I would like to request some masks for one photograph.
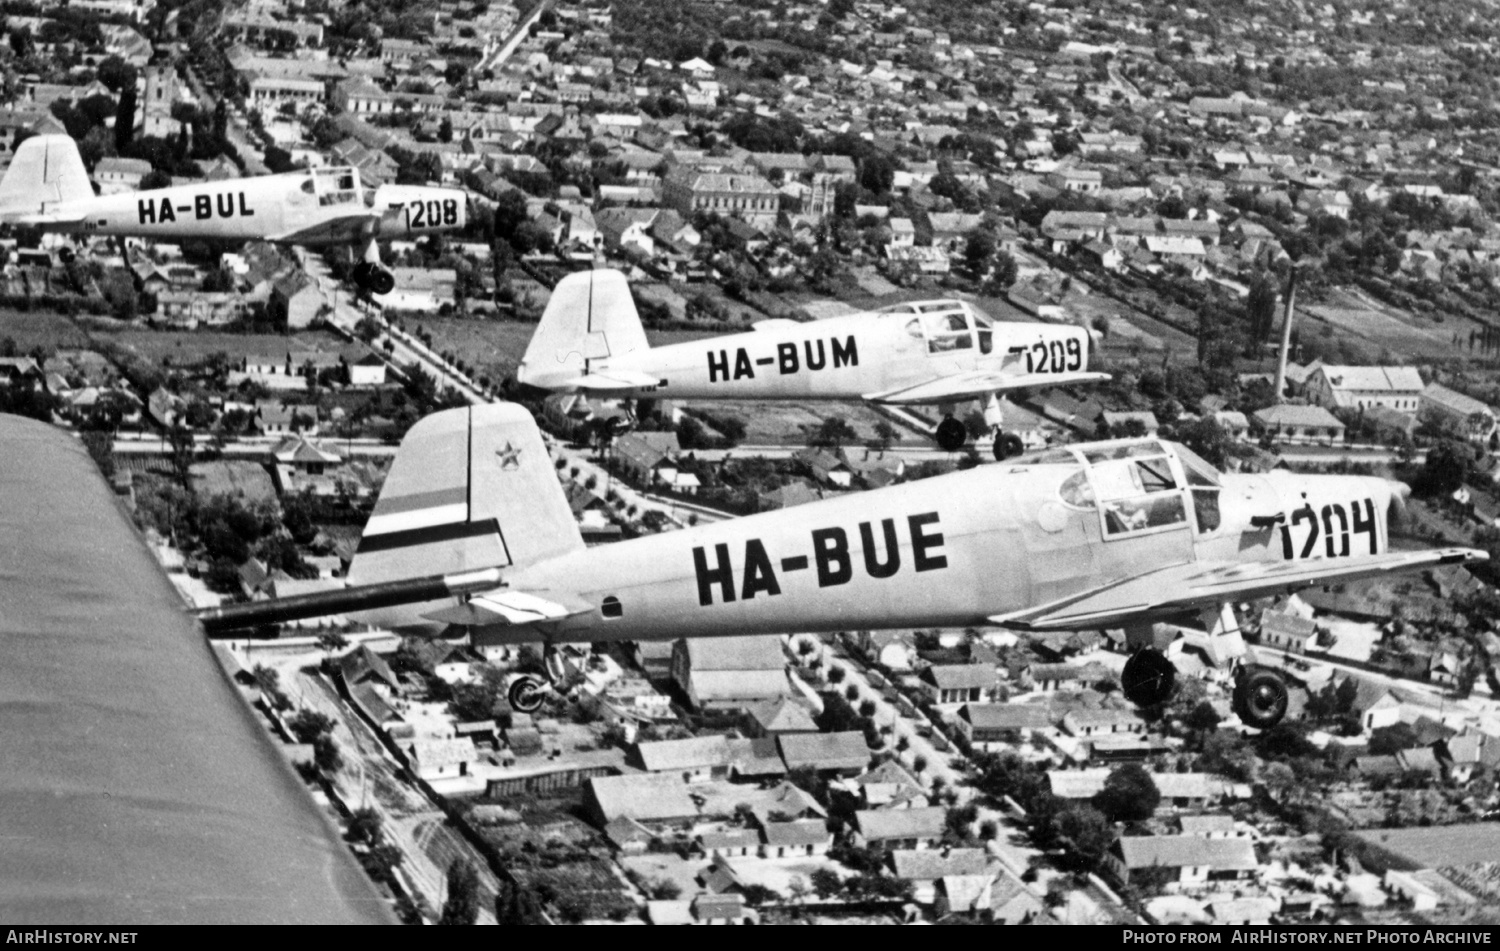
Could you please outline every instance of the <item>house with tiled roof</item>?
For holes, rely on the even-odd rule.
[[[941,807],[888,810],[860,810],[855,813],[853,839],[860,847],[875,847],[887,849],[929,849],[941,839],[945,831],[947,810]]]
[[[1252,878],[1259,867],[1252,844],[1248,839],[1234,838],[1215,839],[1198,836],[1125,836],[1118,840],[1105,859],[1106,866],[1122,883],[1129,884],[1131,875],[1147,869],[1162,868],[1176,871],[1176,881],[1185,886],[1203,886],[1212,881],[1221,883]]]
[[[1424,385],[1418,371],[1412,367],[1369,367],[1337,366],[1324,364],[1309,375],[1305,385],[1307,398],[1327,409],[1359,409],[1379,405],[1404,412],[1415,413],[1420,409]]]
[[[1252,415],[1252,422],[1257,430],[1269,434],[1278,439],[1294,443],[1313,443],[1330,444],[1344,439],[1345,424],[1321,406],[1284,404],[1278,404],[1255,411]]]
[[[821,774],[855,776],[867,770],[871,759],[871,753],[863,733],[857,730],[837,733],[807,733],[785,734],[777,736],[777,743],[788,772],[803,768],[810,768]]]
[[[998,674],[993,666],[982,664],[958,664],[954,665],[935,665],[927,667],[919,676],[920,685],[923,692],[933,703],[979,703],[989,698],[997,686]]]

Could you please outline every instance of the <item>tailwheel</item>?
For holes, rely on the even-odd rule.
[[[964,424],[951,415],[947,415],[936,427],[935,438],[942,451],[955,452],[963,448],[968,435]]]
[[[65,265],[70,264],[76,259],[76,253],[72,247],[64,245],[58,249],[57,256],[60,262]]]
[[[1127,661],[1121,673],[1122,689],[1127,699],[1138,706],[1145,707],[1155,706],[1168,701],[1177,676],[1175,666],[1157,649],[1146,647],[1135,652]]]
[[[1019,436],[1013,433],[997,431],[995,435],[993,446],[993,453],[996,460],[1001,461],[1021,454],[1024,450],[1024,446]]]
[[[522,675],[514,679],[507,691],[507,700],[514,711],[531,714],[540,708],[549,689],[542,679],[532,675]]]
[[[1289,693],[1285,680],[1276,672],[1265,668],[1247,667],[1242,670],[1237,678],[1233,699],[1233,709],[1245,725],[1264,730],[1273,727],[1283,719],[1288,709]]]

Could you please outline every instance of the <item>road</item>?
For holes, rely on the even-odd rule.
[[[243,164],[245,175],[250,176],[270,174],[270,169],[265,165],[263,153],[252,137],[244,122],[231,103],[229,109],[226,136],[237,151]],[[190,66],[184,65],[184,72],[190,88],[204,109],[211,113],[216,109],[218,98],[207,87]]]

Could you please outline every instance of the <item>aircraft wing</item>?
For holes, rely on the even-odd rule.
[[[1001,371],[976,371],[939,377],[916,385],[862,395],[866,401],[885,404],[922,404],[954,402],[985,397],[998,392],[1029,387],[1061,385],[1108,380],[1111,376],[1107,373],[1082,371],[1059,373],[1009,373]]]
[[[334,826],[212,654],[228,648],[206,638],[77,439],[66,432],[33,420],[0,413],[0,621],[0,703],[4,720],[0,778],[0,916],[12,924],[80,926],[88,924],[394,922],[388,903],[367,880]]]
[[[1218,604],[1290,593],[1309,586],[1350,581],[1444,565],[1463,564],[1487,560],[1487,554],[1473,549],[1447,548],[1416,552],[1399,552],[1347,558],[1292,561],[1227,562],[1195,562],[1160,569],[1064,598],[1039,607],[988,618],[994,624],[1026,631],[1098,629],[1163,619]]]
[[[333,244],[351,242],[368,237],[373,229],[381,220],[381,213],[362,209],[338,217],[327,219],[314,225],[298,230],[267,236],[266,240],[273,243],[308,245]]]
[[[540,621],[557,620],[592,610],[592,606],[572,607],[525,592],[515,591],[497,591],[475,597],[464,604],[423,615],[427,619],[455,625],[480,627],[500,625],[521,625]]]

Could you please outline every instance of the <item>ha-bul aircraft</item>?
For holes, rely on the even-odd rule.
[[[958,451],[967,439],[966,426],[952,415],[955,404],[979,399],[993,434],[995,457],[1003,459],[1023,451],[1020,438],[1004,431],[999,394],[1020,388],[1106,380],[1107,374],[1087,371],[1090,334],[1084,328],[1033,323],[995,323],[960,300],[941,300],[898,304],[876,311],[809,322],[775,319],[758,322],[750,332],[650,348],[625,277],[618,271],[603,269],[572,274],[559,281],[516,373],[518,382],[559,392],[586,392],[609,397],[744,400],[861,400],[876,404],[938,406],[942,417],[934,435],[943,450]]]
[[[1278,674],[1250,663],[1233,604],[1323,584],[1485,559],[1483,552],[1458,548],[1397,553],[1388,549],[1388,517],[1403,504],[1406,486],[1378,478],[1334,475],[1223,474],[1181,445],[1155,439],[1107,441],[1047,450],[1002,463],[782,510],[586,549],[538,430],[528,412],[512,403],[448,410],[423,419],[405,436],[357,549],[343,589],[199,611],[209,633],[337,613],[394,630],[467,633],[476,645],[543,643],[548,677],[513,677],[507,695],[516,709],[535,710],[550,685],[566,677],[558,644],[996,624],[1025,632],[1125,628],[1135,650],[1121,677],[1128,698],[1148,706],[1169,698],[1175,667],[1150,644],[1153,621],[1202,618],[1201,652],[1213,663],[1238,669],[1235,707],[1246,724],[1267,728],[1285,713],[1288,690]]]
[[[467,196],[462,190],[390,184],[367,190],[361,187],[358,168],[328,167],[304,171],[95,197],[74,140],[64,135],[44,135],[24,140],[0,183],[0,220],[62,234],[142,237],[174,242],[188,239],[253,240],[312,247],[348,244],[361,255],[352,276],[359,287],[381,296],[394,290],[394,275],[381,264],[377,241],[410,238],[463,229],[467,220]],[[63,248],[62,258],[71,259],[72,249]]]

